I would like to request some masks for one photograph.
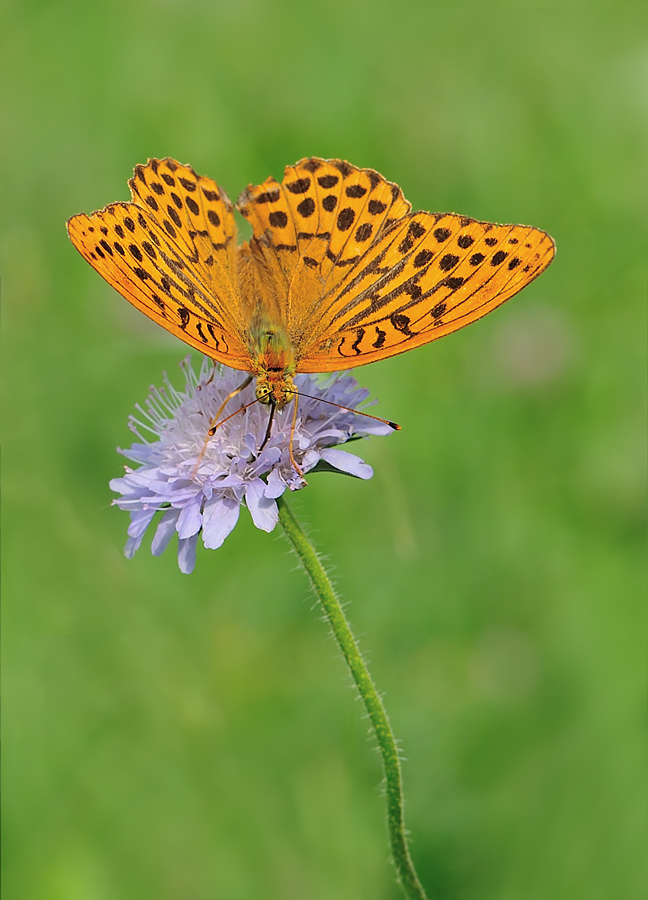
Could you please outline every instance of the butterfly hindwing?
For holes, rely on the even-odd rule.
[[[236,285],[236,230],[230,203],[214,182],[171,160],[150,160],[147,166],[136,166],[135,177],[129,182],[134,203],[113,203],[90,216],[79,214],[68,221],[68,232],[75,246],[97,271],[132,304],[182,340],[209,356],[236,368],[249,369],[249,359],[240,336],[244,329]]]
[[[545,232],[525,226],[484,223],[453,214],[436,215],[420,212],[408,216],[397,224],[352,267],[343,283],[320,299],[319,308],[322,320],[313,333],[325,335],[305,350],[298,364],[299,372],[334,371],[389,357],[453,332],[485,315],[523,288],[547,267],[555,253],[553,241]]]

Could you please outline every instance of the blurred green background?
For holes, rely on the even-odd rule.
[[[645,250],[640,161],[645,155],[646,16],[589,5],[387,3],[137,0],[109,3],[22,1],[3,5],[4,189],[4,896],[11,900],[390,900],[400,897],[388,865],[379,762],[341,661],[283,538],[255,530],[246,514],[220,551],[200,551],[194,575],[180,575],[173,550],[154,560],[145,545],[131,562],[122,557],[128,516],[110,506],[109,480],[122,470],[115,446],[128,444],[127,416],[166,369],[178,384],[185,347],[133,310],[78,256],[65,235],[66,218],[128,196],[126,179],[148,156],[173,156],[218,180],[232,196],[305,155],[336,156],[383,171],[417,207],[542,226],[558,241],[557,261],[527,291],[485,320],[440,342],[356,373],[404,431],[359,448],[376,473],[369,483],[321,475],[293,503],[330,562],[406,755],[404,771],[413,856],[432,900],[638,899],[646,893],[643,706]]]

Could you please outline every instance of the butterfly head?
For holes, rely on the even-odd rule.
[[[256,396],[261,403],[276,406],[280,411],[294,398],[296,391],[291,377],[283,371],[276,372],[266,371],[257,375]]]

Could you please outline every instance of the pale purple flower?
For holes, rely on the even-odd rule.
[[[172,386],[165,374],[163,388],[152,387],[144,408],[137,406],[140,418],[131,417],[129,426],[141,441],[120,452],[139,466],[135,468],[126,467],[126,474],[109,482],[111,489],[122,496],[112,502],[131,513],[125,555],[130,558],[139,547],[144,534],[157,513],[161,512],[151,546],[154,555],[161,555],[176,531],[179,539],[178,560],[181,571],[189,574],[194,567],[199,534],[208,549],[219,548],[236,524],[243,501],[258,528],[271,533],[278,521],[277,499],[288,488],[294,491],[306,485],[290,460],[289,446],[294,410],[293,402],[274,414],[271,437],[261,451],[271,410],[260,402],[232,417],[207,440],[210,423],[225,397],[242,383],[246,374],[220,366],[214,370],[212,362],[204,358],[199,373],[195,373],[188,357],[182,364],[186,384],[181,392]],[[360,457],[335,447],[351,439],[391,433],[390,425],[300,395],[292,447],[294,459],[305,474],[319,465],[367,480],[374,472]],[[367,398],[368,390],[361,388],[350,374],[326,376],[297,375],[294,380],[298,390],[356,410]],[[221,419],[255,399],[253,383],[228,402]]]

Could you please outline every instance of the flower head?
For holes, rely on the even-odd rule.
[[[162,512],[152,542],[152,554],[160,556],[176,531],[179,539],[178,562],[182,572],[193,571],[199,534],[208,549],[219,548],[236,524],[243,501],[257,527],[270,533],[278,522],[277,498],[288,488],[295,491],[306,483],[291,461],[290,444],[292,432],[292,456],[304,474],[318,466],[366,479],[373,476],[372,468],[352,453],[333,448],[353,438],[392,433],[390,425],[325,403],[320,400],[355,409],[369,396],[351,375],[334,375],[323,380],[309,375],[297,375],[294,380],[297,389],[313,397],[299,396],[293,433],[294,404],[275,412],[270,438],[263,444],[269,422],[269,407],[254,402],[254,385],[248,386],[228,402],[221,419],[252,402],[249,408],[223,422],[212,437],[206,437],[211,423],[225,397],[242,384],[243,373],[220,366],[214,370],[211,362],[205,358],[197,375],[188,357],[182,364],[185,378],[184,390],[176,390],[165,375],[163,388],[152,387],[144,408],[136,407],[141,418],[131,417],[129,425],[140,441],[120,453],[139,465],[135,468],[126,467],[126,474],[109,482],[111,489],[122,496],[112,502],[131,513],[125,554],[132,558],[157,512]]]

